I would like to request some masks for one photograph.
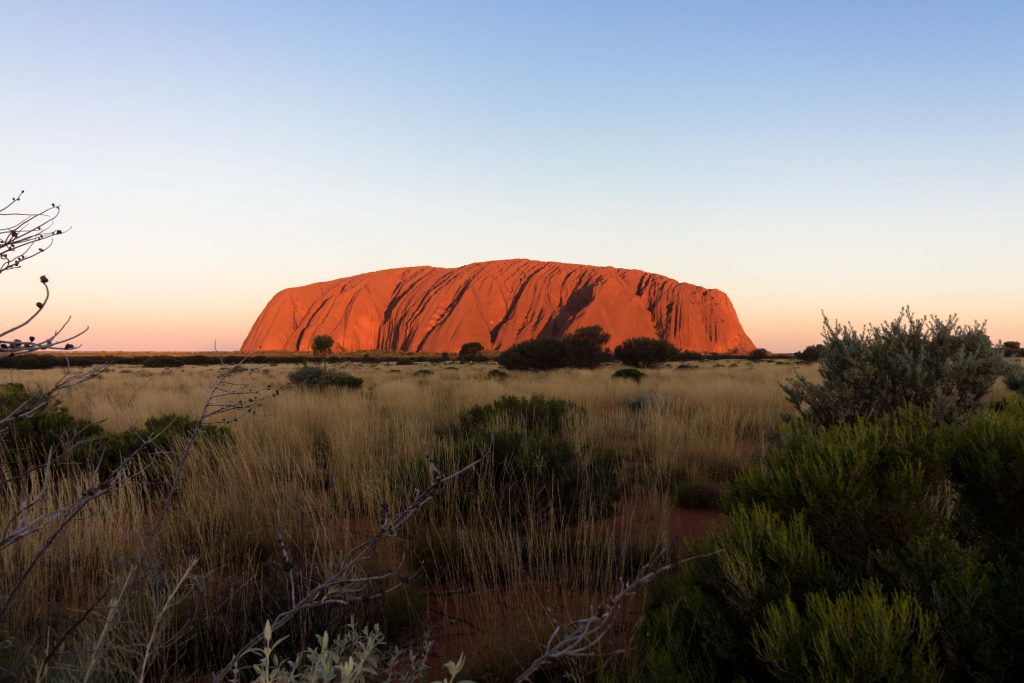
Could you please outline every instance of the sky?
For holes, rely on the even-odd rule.
[[[917,311],[986,321],[992,339],[1024,339],[1024,2],[442,2],[207,3],[2,2],[0,196],[25,191],[21,209],[60,204],[67,233],[43,256],[0,278],[0,323],[31,312],[44,273],[54,293],[36,331],[44,332],[67,316],[86,333],[83,350],[236,350],[265,304],[279,289],[393,267],[427,265],[451,267],[490,259],[523,258],[636,268],[727,292],[754,344],[785,353],[819,341],[822,314],[858,325],[892,319],[905,304]]]

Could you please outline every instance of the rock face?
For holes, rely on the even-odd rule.
[[[563,335],[582,327],[598,325],[611,335],[611,347],[631,337],[659,337],[684,350],[707,352],[748,352],[756,348],[741,327],[732,304],[724,292],[707,289],[643,271],[526,260],[504,260],[471,264],[451,269],[424,266],[386,270],[283,290],[273,297],[254,324],[242,346],[244,352],[281,350],[308,351],[315,335],[329,334],[341,350],[394,350],[428,352],[458,351],[465,342],[479,341],[485,348],[499,350],[529,339]]]

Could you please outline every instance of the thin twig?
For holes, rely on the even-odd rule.
[[[562,659],[595,657],[599,655],[597,647],[610,630],[614,622],[613,618],[626,598],[636,593],[650,583],[658,576],[687,562],[712,556],[721,551],[716,551],[683,559],[679,562],[661,563],[663,552],[657,554],[644,565],[630,581],[624,582],[621,590],[614,595],[590,614],[569,624],[563,636],[562,625],[557,625],[549,637],[544,652],[538,657],[515,679],[515,683],[526,683],[544,667],[551,663]]]

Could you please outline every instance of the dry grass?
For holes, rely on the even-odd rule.
[[[286,375],[294,366],[253,367],[246,371],[250,381],[284,389],[257,417],[247,416],[232,424],[233,444],[201,446],[192,456],[159,543],[156,585],[171,585],[195,561],[189,579],[175,598],[172,635],[158,657],[163,670],[191,673],[214,667],[283,603],[285,579],[277,546],[280,533],[297,559],[298,573],[314,578],[373,528],[383,502],[396,509],[408,500],[424,455],[443,456],[436,433],[465,410],[508,394],[569,399],[585,409],[567,428],[570,439],[584,450],[612,448],[622,454],[631,500],[643,499],[643,512],[632,525],[637,505],[625,506],[619,523],[544,524],[529,517],[520,529],[488,518],[456,526],[437,514],[425,515],[408,534],[373,557],[374,567],[399,566],[418,575],[399,599],[390,599],[372,617],[418,629],[432,620],[421,617],[447,610],[472,634],[473,652],[471,676],[481,667],[510,666],[530,654],[522,638],[543,640],[549,620],[576,616],[658,546],[672,541],[671,488],[680,481],[724,482],[754,462],[788,407],[778,384],[806,365],[740,362],[699,362],[684,370],[672,365],[648,372],[642,384],[611,379],[613,368],[513,374],[506,382],[486,378],[493,365],[432,364],[432,375],[413,374],[427,366],[353,365],[346,369],[367,380],[360,390],[308,391],[288,387]],[[132,483],[91,507],[37,567],[8,621],[11,632],[46,640],[108,590],[100,605],[107,605],[134,559],[153,508],[152,494],[143,483]],[[126,430],[162,413],[197,414],[214,379],[216,368],[202,367],[145,370],[121,367],[71,391],[62,399],[74,415],[103,423],[110,430]],[[516,617],[521,638],[508,649],[492,605],[515,596],[534,596]],[[36,540],[0,556],[0,582],[7,587],[35,550]],[[107,656],[127,669],[138,655],[127,633],[119,634]],[[57,371],[5,371],[2,380],[45,385],[57,378]],[[151,595],[131,606],[135,627],[146,624],[163,604]],[[79,482],[65,481],[53,490],[51,506],[73,495]],[[101,628],[103,609],[87,620],[86,639]],[[448,638],[452,620],[441,618],[436,636]],[[0,506],[6,519],[15,496],[9,494]],[[312,615],[318,625],[328,621],[327,615]]]

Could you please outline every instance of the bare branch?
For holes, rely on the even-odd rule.
[[[13,206],[21,201],[22,192],[0,209],[0,273],[19,268],[27,261],[44,253],[50,249],[56,237],[65,233],[68,229],[55,228],[55,224],[60,214],[60,207],[54,203],[42,211],[26,213],[12,211]],[[9,338],[12,334],[28,326],[48,304],[50,298],[49,279],[44,275],[39,278],[44,291],[42,299],[36,302],[34,309],[19,322],[0,332],[0,351],[12,355],[51,349],[71,350],[77,347],[72,342],[83,334],[86,330],[71,334],[64,334],[70,319],[42,340],[30,335],[27,339]]]
[[[615,616],[625,600],[649,584],[658,576],[677,567],[683,563],[712,556],[721,551],[717,551],[690,557],[675,563],[662,563],[663,552],[659,552],[644,565],[630,581],[624,582],[621,590],[587,616],[569,624],[564,634],[561,625],[556,626],[548,640],[544,652],[537,658],[515,679],[515,683],[526,683],[546,665],[562,659],[599,657],[598,647],[613,625]],[[619,651],[610,654],[623,653]]]

